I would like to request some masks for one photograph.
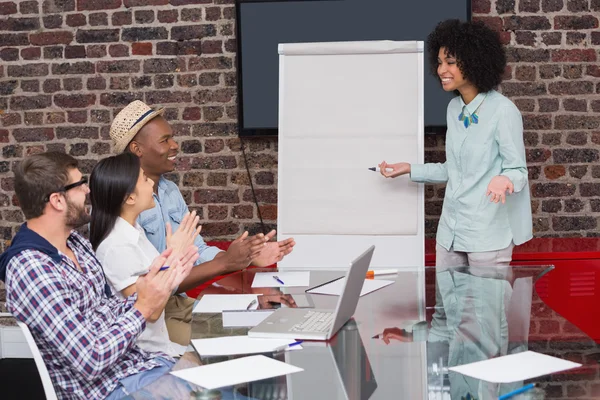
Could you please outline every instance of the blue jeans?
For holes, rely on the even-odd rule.
[[[154,359],[161,364],[161,366],[129,376],[119,381],[116,388],[105,400],[117,400],[127,396],[132,393],[133,393],[157,380],[162,376],[170,372],[175,363],[159,357],[159,358]]]

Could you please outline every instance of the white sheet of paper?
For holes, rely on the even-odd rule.
[[[224,387],[242,383],[250,382],[303,371],[303,369],[295,366],[260,355],[255,355],[217,363],[171,372],[171,374],[205,388],[212,389]]]
[[[283,339],[275,339],[251,338],[247,336],[228,336],[203,339],[196,339],[192,340],[192,344],[197,352],[201,356],[218,356],[241,355],[263,353],[275,351],[278,348],[295,342],[295,340]],[[299,350],[303,348],[300,344],[285,350],[288,351]]]
[[[232,295],[204,295],[193,309],[193,313],[219,313],[225,310],[246,310],[249,304],[254,300],[257,302],[250,308],[255,310],[258,306],[257,294],[234,294]]]
[[[327,284],[323,286],[308,291],[308,293],[314,294],[335,295],[339,296],[342,292],[345,279],[344,277],[333,282]],[[360,296],[363,296],[374,291],[390,285],[394,283],[394,281],[386,280],[369,279],[365,279],[361,292]]]
[[[276,310],[270,309],[264,310],[242,311],[223,311],[222,315],[222,319],[223,327],[254,327],[260,323],[274,312]]]
[[[580,364],[550,356],[531,351],[527,351],[519,353],[449,368],[449,370],[478,379],[494,383],[507,383],[521,381],[582,366]]]
[[[251,287],[298,287],[309,286],[310,275],[310,271],[295,271],[283,272],[268,272],[256,273]],[[277,276],[284,284],[280,283],[272,277]]]

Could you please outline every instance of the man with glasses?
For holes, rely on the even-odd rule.
[[[85,208],[85,200],[89,190],[86,179],[77,168],[78,162],[72,157],[63,153],[42,153],[25,158],[15,169],[15,192],[27,221],[20,228],[11,245],[0,257],[0,279],[6,283],[6,306],[15,318],[28,326],[42,355],[59,398],[98,399],[118,399],[167,373],[175,361],[165,354],[144,352],[134,344],[154,313],[162,308],[177,284],[175,268],[158,273],[159,268],[164,265],[170,251],[165,252],[155,259],[148,274],[139,278],[136,284],[137,292],[122,301],[113,294],[89,242],[74,230],[88,223],[89,216]],[[195,248],[190,248],[186,255],[192,263],[196,257]]]

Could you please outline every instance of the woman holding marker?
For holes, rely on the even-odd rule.
[[[147,273],[152,260],[159,253],[145,236],[145,231],[135,222],[142,211],[154,207],[153,190],[153,181],[146,176],[140,165],[139,158],[131,153],[124,153],[100,161],[95,167],[90,178],[90,195],[92,206],[90,230],[90,240],[99,260],[103,266],[108,280],[115,290],[124,298],[136,292],[136,282],[139,276]],[[160,273],[177,274],[176,283],[181,283],[189,274],[198,256],[197,249],[193,244],[195,237],[200,233],[200,227],[196,228],[199,218],[194,212],[185,217],[174,235],[170,228],[167,224],[167,243],[172,252],[165,265],[166,269]],[[152,317],[156,322],[149,323],[136,342],[142,349],[155,352],[159,351],[174,357],[183,354],[185,347],[171,341],[168,334],[163,309]]]
[[[388,164],[384,161],[378,166],[382,175],[388,178],[409,174],[412,181],[424,183],[446,183],[445,197],[436,237],[436,267],[467,266],[477,267],[508,265],[512,258],[513,247],[532,239],[532,222],[527,170],[523,137],[522,117],[516,106],[508,99],[494,90],[501,82],[506,64],[506,56],[497,34],[481,23],[448,20],[438,24],[427,40],[431,72],[439,78],[443,89],[458,95],[450,101],[447,110],[446,162],[417,165],[406,163]]]

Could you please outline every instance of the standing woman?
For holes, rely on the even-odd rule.
[[[153,190],[153,181],[147,177],[141,168],[139,158],[129,152],[101,160],[94,168],[90,178],[90,196],[92,207],[90,230],[90,241],[110,283],[120,296],[127,297],[136,292],[136,282],[139,276],[145,273],[158,252],[146,237],[144,231],[136,221],[141,212],[154,207]],[[169,272],[178,273],[176,280],[178,286],[189,274],[198,256],[197,249],[193,243],[201,228],[196,228],[199,219],[194,213],[185,216],[178,230],[173,235],[167,226],[167,245],[173,251],[165,265],[169,265]],[[170,340],[164,315],[165,302],[162,309],[153,316],[154,322],[149,322],[137,341],[138,346],[147,351],[162,352],[174,357],[182,355],[188,343],[175,343]]]
[[[409,174],[412,181],[423,183],[447,183],[442,212],[437,231],[436,267],[461,266],[479,267],[507,265],[511,262],[513,247],[532,239],[532,220],[521,114],[513,103],[494,89],[500,84],[506,64],[506,56],[497,34],[481,23],[448,20],[438,24],[434,31],[426,38],[432,73],[439,77],[443,89],[458,95],[450,101],[447,110],[446,162],[416,165],[407,163],[387,164],[384,160],[380,165],[382,175],[388,178]]]

